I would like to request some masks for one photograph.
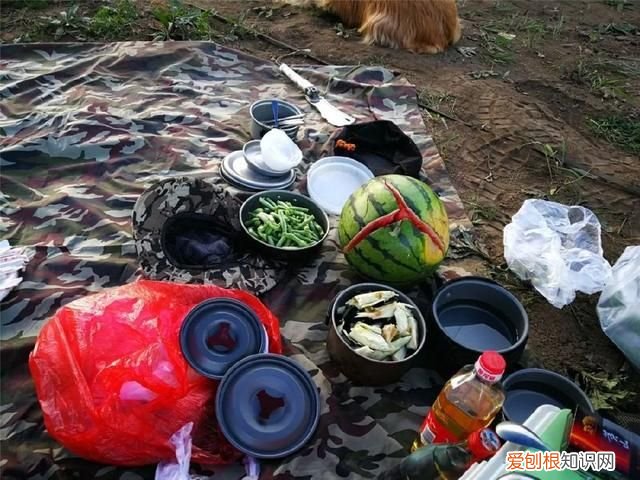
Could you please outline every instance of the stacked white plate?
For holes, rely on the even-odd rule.
[[[278,176],[268,175],[260,172],[253,168],[248,164],[243,151],[238,150],[231,153],[224,158],[221,165],[221,173],[224,179],[242,189],[254,191],[288,189],[295,181],[296,176],[294,170],[288,170],[285,174]]]

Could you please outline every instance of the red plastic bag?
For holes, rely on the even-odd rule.
[[[72,302],[60,309],[41,331],[28,361],[44,416],[45,425],[50,435],[75,454],[94,461],[117,465],[142,465],[175,459],[175,453],[169,438],[187,423],[194,422],[192,461],[201,464],[225,464],[236,460],[241,456],[224,438],[218,429],[213,405],[218,382],[204,378],[191,369],[181,353],[179,335],[181,323],[192,307],[209,298],[224,297],[240,300],[254,310],[268,331],[270,353],[282,353],[278,319],[255,297],[247,292],[206,285],[187,285],[142,280],[135,283],[107,290]]]

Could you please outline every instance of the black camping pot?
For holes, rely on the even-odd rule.
[[[240,301],[228,298],[216,298],[203,301],[192,309],[185,318],[182,324],[180,332],[180,342],[183,355],[192,368],[205,377],[218,380],[222,378],[230,367],[240,360],[248,356],[266,351],[268,347],[268,336],[258,317],[250,308]]]
[[[425,344],[427,331],[426,322],[415,303],[405,294],[386,285],[374,283],[362,283],[351,286],[339,293],[332,302],[328,312],[329,330],[327,340],[327,350],[332,360],[338,366],[342,373],[355,383],[363,385],[378,386],[393,383],[399,380],[414,364]],[[414,307],[412,311],[418,323],[419,331],[418,349],[401,361],[380,361],[365,357],[355,352],[349,344],[337,330],[337,323],[341,316],[337,312],[345,303],[356,295],[381,290],[388,290],[397,293],[400,302],[406,303]]]
[[[210,379],[220,381],[216,396],[216,417],[221,430],[229,442],[245,454],[261,459],[283,458],[303,447],[312,437],[319,422],[320,410],[320,398],[318,390],[309,373],[294,361],[284,356],[267,353],[269,346],[266,330],[255,313],[244,303],[234,299],[224,298],[213,298],[196,305],[185,317],[180,332],[180,344],[185,359],[196,372]]]
[[[459,278],[446,283],[437,292],[432,305],[430,319],[434,334],[431,338],[438,353],[438,358],[447,359],[435,367],[442,373],[448,375],[456,371],[463,366],[474,363],[482,352],[491,350],[500,353],[506,360],[508,367],[513,367],[519,360],[527,343],[529,325],[527,313],[522,305],[514,295],[497,283],[485,278],[468,276]]]
[[[216,397],[216,415],[221,429],[227,440],[239,450],[247,455],[261,459],[283,458],[302,448],[312,437],[319,422],[320,410],[320,399],[317,387],[306,370],[294,361],[281,355],[269,354],[257,354],[245,358],[236,363],[229,369],[219,385]]]
[[[505,401],[503,405],[502,413],[505,420],[522,423],[539,407],[546,404],[574,411],[578,408],[585,412],[595,412],[588,396],[573,382],[560,374],[544,369],[530,368],[517,371],[507,376],[503,383],[505,394]]]

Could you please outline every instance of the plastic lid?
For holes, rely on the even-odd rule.
[[[264,351],[267,341],[266,332],[259,319],[253,311],[243,303],[233,299],[222,298],[207,300],[199,304],[191,310],[184,320],[180,332],[181,349],[188,363],[198,372],[204,376],[215,379],[221,379],[232,365],[243,358]]]
[[[492,456],[494,454],[500,449],[501,443],[496,433],[489,429],[481,429],[471,434],[468,438],[467,442],[468,448],[472,455],[474,461],[480,461]]]
[[[281,458],[287,456],[299,449],[311,438],[317,426],[320,413],[320,402],[317,388],[308,373],[292,360],[284,356],[271,354],[259,354],[245,358],[231,367],[219,385],[216,400],[216,413],[220,428],[229,442],[239,450],[248,455],[258,458],[266,459]]]
[[[475,365],[476,374],[485,381],[492,383],[499,381],[502,377],[506,369],[506,363],[502,355],[494,351],[487,351],[481,355]]]
[[[318,161],[310,168],[307,178],[307,189],[311,198],[323,208],[328,214],[339,215],[344,205],[350,196],[354,192],[362,185],[374,177],[373,173],[362,163],[347,157],[327,157]]]

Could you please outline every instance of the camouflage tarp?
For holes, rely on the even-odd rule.
[[[301,92],[277,73],[274,64],[210,43],[131,43],[109,44],[4,45],[0,47],[0,133],[2,180],[2,236],[15,245],[28,246],[31,258],[22,283],[2,304],[1,478],[9,479],[122,479],[153,478],[154,466],[127,470],[83,461],[59,446],[46,434],[26,360],[43,322],[63,304],[107,287],[134,281],[139,275],[130,225],[131,208],[142,191],[157,180],[188,174],[219,182],[218,167],[222,158],[249,140],[248,104],[261,98],[280,97],[296,103],[307,113],[303,139],[299,141],[308,162],[298,176],[298,186],[304,185],[303,170],[326,150],[328,137],[334,130],[306,103]],[[425,411],[436,393],[434,373],[419,369],[411,370],[400,383],[383,388],[354,387],[329,362],[325,346],[325,313],[330,300],[341,289],[356,280],[337,248],[334,228],[321,254],[311,266],[290,273],[261,298],[280,317],[287,353],[311,372],[322,394],[322,418],[316,435],[306,448],[288,460],[263,465],[263,478],[370,478],[404,454]],[[445,201],[453,223],[466,223],[462,206],[448,179],[440,156],[422,121],[413,85],[381,69],[345,67],[300,67],[299,71],[318,86],[329,89],[328,99],[359,120],[391,119],[412,137],[424,155],[423,175]],[[214,478],[240,478],[243,468],[229,468]]]

